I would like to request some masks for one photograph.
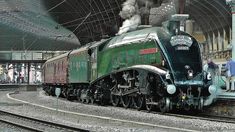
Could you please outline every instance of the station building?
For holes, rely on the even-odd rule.
[[[228,56],[235,58],[235,54],[233,50],[235,42],[233,42],[233,28],[232,27],[235,23],[231,21],[233,18],[234,0],[215,0],[211,1],[205,0],[137,0],[133,9],[133,2],[129,0],[67,0],[50,1],[46,0],[1,0],[0,5],[0,75],[1,83],[5,83],[9,84],[14,83],[40,84],[41,80],[41,68],[44,62],[48,59],[91,42],[114,36],[118,34],[120,29],[123,27],[126,20],[132,20],[133,13],[138,19],[134,19],[134,24],[143,25],[160,26],[166,21],[170,19],[173,14],[188,14],[190,18],[181,24],[181,29],[195,37],[201,44],[201,48],[204,60],[210,58],[219,64],[225,63],[225,58]],[[130,7],[132,12],[128,12],[126,7]],[[131,24],[129,30],[134,30]]]

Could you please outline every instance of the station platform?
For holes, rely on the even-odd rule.
[[[226,78],[224,77],[219,76],[221,77],[216,77],[215,80],[215,84],[213,84],[217,87],[216,96],[217,100],[221,100],[228,99],[235,100],[235,91],[228,91],[226,90],[226,86],[225,82]]]
[[[223,100],[228,99],[235,100],[235,91],[227,91],[226,88],[226,77],[224,76],[219,75],[218,77],[218,75],[212,80],[214,80],[214,84],[213,85],[217,87],[216,93],[216,97],[214,97],[218,100]]]
[[[0,90],[9,89],[19,89],[21,91],[36,91],[38,87],[39,89],[41,86],[41,84],[28,84],[22,83],[24,84],[0,84]]]
[[[221,100],[226,99],[230,99],[235,100],[235,91],[228,91],[220,89],[218,89],[217,95],[217,99],[223,99]]]

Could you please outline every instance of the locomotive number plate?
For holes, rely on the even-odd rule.
[[[176,50],[189,50],[189,47],[185,46],[178,46],[174,48],[176,48]]]

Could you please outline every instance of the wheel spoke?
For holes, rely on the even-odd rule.
[[[140,95],[135,96],[137,97],[132,97],[133,105],[135,109],[140,110],[143,108],[144,101],[144,97]]]
[[[67,89],[67,93],[66,96],[67,100],[71,100],[71,97],[68,90]]]
[[[94,98],[92,96],[90,99],[90,103],[93,104],[94,104]]]
[[[85,101],[86,104],[89,104],[90,102],[89,98],[86,98]]]
[[[111,102],[113,106],[118,106],[120,99],[121,98],[117,95],[111,94]]]
[[[121,99],[122,104],[124,108],[128,108],[130,106],[131,98],[130,96],[122,96]]]
[[[76,96],[78,101],[81,101],[81,89],[78,89],[77,92],[77,96]]]
[[[152,105],[154,104],[149,104],[153,101],[151,97],[147,96],[145,97],[146,107],[147,111],[150,111],[148,112],[152,111],[154,106]]]
[[[81,100],[82,103],[85,103],[85,99],[83,97]]]

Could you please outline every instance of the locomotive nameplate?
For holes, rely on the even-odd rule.
[[[191,47],[191,46],[193,42],[191,38],[191,37],[183,35],[178,35],[171,37],[171,38],[170,42],[172,46],[184,46]]]

